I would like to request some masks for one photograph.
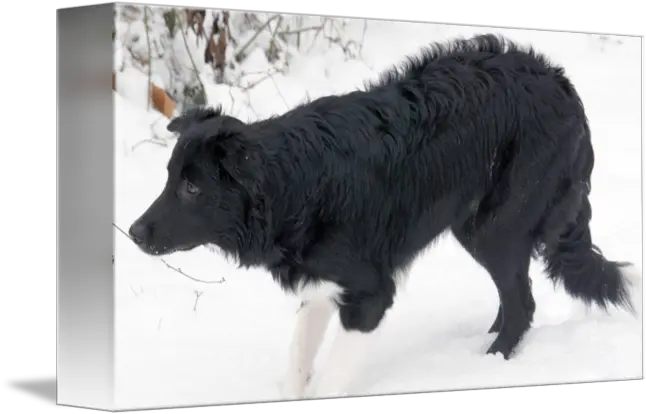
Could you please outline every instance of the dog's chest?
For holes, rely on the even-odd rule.
[[[330,300],[339,303],[344,289],[335,283],[327,281],[319,281],[315,282],[309,281],[304,281],[297,284],[293,290],[293,294],[299,298],[302,302],[325,301]]]

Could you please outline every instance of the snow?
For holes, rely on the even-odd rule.
[[[609,315],[595,308],[588,310],[547,281],[539,263],[532,263],[530,271],[537,308],[534,325],[522,342],[515,357],[507,361],[484,353],[495,337],[487,332],[497,312],[498,298],[490,277],[447,235],[423,254],[411,269],[370,350],[366,366],[353,385],[353,395],[449,390],[642,378],[642,324],[628,313],[612,309]],[[253,402],[279,399],[278,383],[283,379],[298,299],[284,295],[266,272],[256,269],[246,271],[206,248],[172,254],[166,261],[195,278],[223,283],[197,283],[172,270],[157,258],[147,257],[119,232],[115,230],[116,311],[116,402],[119,409]],[[563,65],[583,98],[590,119],[596,156],[591,198],[594,213],[591,225],[594,240],[609,258],[641,263],[641,197],[640,38],[621,38],[554,32],[491,29],[517,40],[530,43]],[[305,99],[362,88],[363,82],[430,41],[484,32],[490,29],[413,23],[370,21],[367,28],[361,60],[347,60],[339,49],[322,40],[308,55],[294,56],[285,75],[276,74],[248,90],[216,84],[203,75],[208,101],[247,121],[282,112]],[[166,118],[146,109],[146,77],[132,68],[120,74],[115,100],[116,206],[115,221],[125,231],[160,192],[166,179],[165,168],[174,141],[164,141]],[[269,62],[255,50],[239,69],[247,73],[266,70]],[[324,362],[332,337],[327,338],[316,364]],[[362,33],[363,21],[349,21],[347,29]],[[247,82],[254,82],[262,75],[247,75]],[[335,319],[327,332],[331,334],[338,323]]]

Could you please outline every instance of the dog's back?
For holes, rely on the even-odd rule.
[[[343,238],[391,272],[404,265],[441,232],[470,218],[476,212],[478,231],[485,232],[491,225],[521,227],[527,232],[533,232],[564,178],[576,184],[587,180],[586,171],[572,171],[576,150],[586,137],[587,122],[578,96],[559,66],[551,66],[543,56],[494,36],[483,36],[430,47],[395,70],[389,71],[362,91],[319,99],[299,107],[285,115],[262,123],[258,129],[276,154],[284,154],[285,172],[274,182],[288,182],[281,191],[291,193],[306,187],[316,189],[309,202],[292,203],[293,208],[302,209],[304,203],[332,233],[346,232]],[[291,174],[296,165],[300,174]]]

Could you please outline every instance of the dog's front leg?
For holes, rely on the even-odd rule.
[[[365,361],[387,308],[392,304],[392,299],[386,295],[382,295],[342,304],[339,312],[341,323],[334,339],[328,359],[312,382],[308,396],[314,398],[322,398],[348,396],[353,382],[363,367]]]
[[[369,342],[372,335],[355,330],[347,330],[342,326],[340,326],[331,348],[329,357],[318,377],[315,377],[307,396],[313,398],[319,398],[340,397],[349,395],[349,387],[359,372],[365,360],[366,352],[369,348]]]
[[[296,323],[290,348],[287,372],[282,388],[283,398],[290,399],[303,398],[308,381],[311,374],[314,360],[322,342],[331,317],[336,308],[334,302],[327,298],[319,298],[303,302],[297,313]]]

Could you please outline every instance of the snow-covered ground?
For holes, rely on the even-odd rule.
[[[534,326],[521,344],[518,355],[508,361],[484,354],[495,335],[486,333],[496,314],[498,298],[490,277],[448,235],[419,259],[384,322],[365,369],[353,387],[357,395],[640,378],[642,374],[642,324],[628,314],[613,310],[609,316],[598,310],[586,310],[547,281],[538,262],[531,265],[537,309]],[[167,261],[193,277],[214,281],[226,278],[225,283],[197,283],[168,268],[158,259],[145,256],[124,236],[115,231],[116,303],[116,396],[118,409],[266,401],[279,399],[278,382],[282,379],[298,301],[284,295],[263,270],[244,271],[207,249],[171,255]],[[592,197],[593,209],[592,236],[608,257],[641,264],[641,197],[640,38],[614,38],[604,41],[592,35],[547,32],[491,29],[518,41],[529,42],[564,66],[585,101],[591,124],[596,155]],[[288,75],[277,75],[246,93],[204,80],[210,104],[222,103],[228,112],[247,120],[282,112],[306,98],[347,91],[360,87],[367,79],[430,41],[485,32],[486,28],[371,21],[367,28],[362,61],[345,61],[338,49],[330,49],[325,41],[309,55],[293,59]],[[116,110],[116,223],[125,230],[159,193],[166,179],[165,165],[172,148],[150,143],[135,144],[164,132],[167,119],[145,109],[145,76],[131,69],[119,75],[118,90],[114,95]],[[246,70],[252,71],[267,65],[262,52],[248,57]],[[324,359],[330,342],[327,338],[319,362]]]

